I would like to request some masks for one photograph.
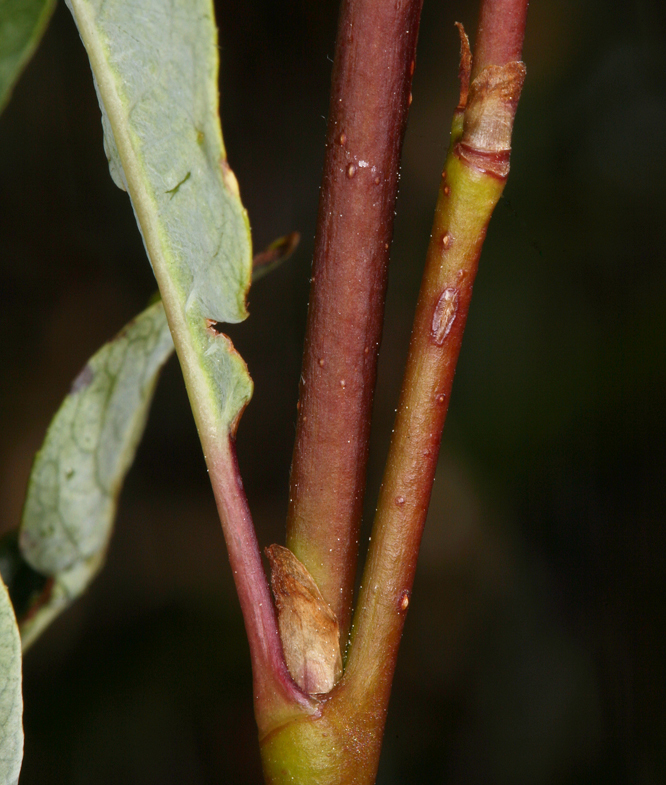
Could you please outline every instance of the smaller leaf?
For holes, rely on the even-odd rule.
[[[312,577],[304,566],[289,549],[278,545],[273,545],[265,550],[271,566],[271,585],[275,598],[278,615],[279,630],[287,667],[296,684],[309,694],[329,693],[342,674],[339,625],[336,616],[324,599]]]
[[[0,785],[14,785],[18,782],[23,754],[22,700],[21,675],[22,662],[21,657],[21,641],[12,605],[4,582],[0,581]]]
[[[296,249],[300,241],[300,232],[291,232],[290,234],[279,238],[274,241],[263,251],[257,254],[253,258],[252,273],[252,282],[255,282],[274,270],[290,257]]]
[[[10,97],[11,92],[23,69],[33,54],[46,28],[55,7],[55,0],[0,0],[0,111],[3,110]]]
[[[25,648],[64,607],[83,591],[101,567],[112,528],[119,493],[142,434],[159,371],[174,349],[161,301],[157,302],[126,326],[117,337],[97,352],[74,382],[70,392],[50,425],[43,447],[36,457],[31,475],[19,535],[20,553],[37,573],[54,578],[47,597],[42,597],[20,623]]]

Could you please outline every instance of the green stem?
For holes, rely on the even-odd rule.
[[[359,698],[383,705],[387,702],[399,642],[409,602],[418,552],[437,463],[441,437],[481,248],[490,216],[504,186],[503,181],[467,166],[453,149],[448,156],[440,190],[426,268],[418,303],[408,361],[355,618],[355,626],[345,679],[349,689]],[[368,668],[371,661],[382,667]]]
[[[351,705],[364,705],[371,715],[386,712],[398,647],[410,599],[420,541],[426,517],[451,390],[481,250],[492,212],[502,193],[508,173],[511,128],[524,75],[523,63],[511,62],[503,68],[485,68],[471,84],[467,100],[467,73],[461,80],[461,104],[454,119],[451,144],[442,177],[397,416],[355,617],[350,652],[342,687]],[[468,47],[463,33],[463,64]]]

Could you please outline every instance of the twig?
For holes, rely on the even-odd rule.
[[[387,261],[392,234],[400,155],[409,104],[419,20],[422,1],[346,0],[342,5],[333,75],[326,157],[320,201],[294,457],[292,468],[286,544],[305,565],[338,618],[344,640],[349,625],[364,491],[371,409],[384,306]]]
[[[399,406],[355,617],[348,663],[341,687],[351,705],[363,705],[370,714],[386,710],[400,637],[409,604],[419,546],[427,512],[438,457],[440,442],[480,253],[491,214],[503,190],[508,173],[511,131],[525,71],[523,64],[516,61],[488,65],[469,83],[466,35],[461,27],[462,48],[461,101],[454,117],[451,144],[442,178]],[[501,4],[492,0],[482,8],[485,40],[495,42],[485,52],[500,50],[498,29],[505,25],[498,9]],[[514,28],[523,30],[527,2],[520,3],[524,18],[511,21]],[[518,3],[507,4],[517,14]]]

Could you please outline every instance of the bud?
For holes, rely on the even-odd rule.
[[[339,627],[336,616],[324,599],[312,577],[304,566],[289,549],[278,545],[273,545],[265,550],[271,566],[271,584],[278,613],[278,625],[287,667],[296,684],[308,694],[322,694],[330,691],[342,675],[342,664]]]

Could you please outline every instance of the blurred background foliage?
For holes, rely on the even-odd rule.
[[[517,119],[511,177],[487,238],[460,362],[420,564],[392,698],[379,782],[516,785],[666,782],[665,672],[666,646],[666,449],[664,407],[666,376],[666,6],[659,0],[637,0],[611,7],[601,0],[539,0],[530,9],[524,55],[529,73]],[[252,709],[247,645],[208,481],[178,367],[172,360],[163,375],[142,447],[123,494],[107,567],[83,600],[56,622],[25,661],[26,749],[22,785],[259,783],[261,779]],[[87,59],[63,3],[0,121],[0,530],[17,526],[31,461],[52,415],[87,358],[146,304],[155,287],[127,197],[112,184],[102,149],[101,124]],[[255,380],[256,394],[241,423],[237,449],[262,546],[282,539],[338,2],[331,0],[217,0],[222,67],[222,117],[228,153],[249,211],[257,250],[295,228],[304,236],[295,258],[251,290],[249,321],[230,331]],[[406,138],[376,410],[366,518],[371,518],[390,430],[457,88],[458,41],[453,21],[475,28],[477,2],[425,2],[409,129]]]

